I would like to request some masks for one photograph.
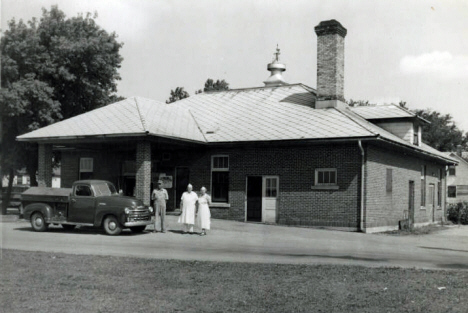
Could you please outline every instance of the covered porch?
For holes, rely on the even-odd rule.
[[[181,140],[145,136],[144,137],[106,138],[80,139],[40,142],[38,152],[38,181],[40,186],[52,187],[52,156],[54,151],[59,153],[61,161],[62,187],[71,187],[74,181],[84,179],[99,179],[111,181],[125,196],[133,196],[143,201],[145,205],[150,205],[151,190],[158,180],[163,180],[163,187],[167,189],[170,199],[168,203],[168,210],[174,210],[179,207],[181,195],[190,181],[190,168],[196,155],[203,155],[206,149],[204,144],[189,142]]]

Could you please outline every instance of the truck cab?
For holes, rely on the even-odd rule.
[[[110,235],[119,235],[123,228],[128,228],[133,232],[141,232],[151,223],[153,211],[151,207],[144,206],[142,202],[132,197],[120,196],[114,185],[108,181],[98,180],[81,180],[74,183],[71,189],[63,188],[32,187],[22,194],[23,217],[31,221],[32,228],[36,231],[45,231],[49,224],[59,224],[66,229],[72,229],[79,225],[84,226],[103,227],[106,233]]]

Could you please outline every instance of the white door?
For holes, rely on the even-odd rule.
[[[263,176],[262,205],[262,222],[269,223],[276,223],[277,209],[278,205],[279,185],[279,176]]]

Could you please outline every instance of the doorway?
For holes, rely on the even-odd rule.
[[[124,176],[123,187],[123,194],[126,196],[134,197],[135,196],[135,192],[136,180],[134,176]]]
[[[408,216],[408,225],[411,230],[413,226],[414,224],[414,203],[415,199],[414,190],[414,181],[409,181],[409,197]]]
[[[180,208],[180,204],[182,195],[186,190],[189,183],[189,168],[187,167],[176,167],[175,188],[175,209]]]
[[[277,219],[277,213],[279,189],[279,176],[247,176],[247,204],[246,221],[272,223],[276,223]]]
[[[248,176],[247,179],[247,216],[246,221],[262,222],[262,194],[263,176]]]

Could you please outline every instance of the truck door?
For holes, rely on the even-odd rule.
[[[93,224],[95,215],[95,198],[92,190],[90,185],[86,184],[77,184],[74,188],[70,200],[70,204],[69,208],[68,221],[78,223],[86,223]]]

